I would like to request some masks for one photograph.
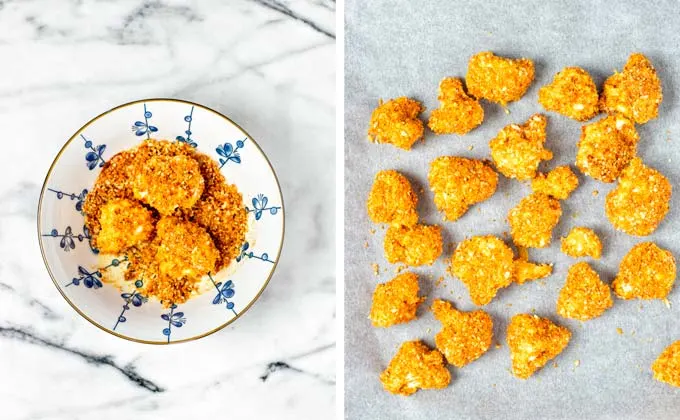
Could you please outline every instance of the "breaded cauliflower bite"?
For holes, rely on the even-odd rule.
[[[512,371],[515,376],[522,379],[527,379],[551,360],[561,353],[568,344],[572,333],[566,328],[555,324],[549,320],[535,315],[523,314],[513,316],[507,330],[507,342],[511,353]]]
[[[676,387],[680,387],[680,339],[667,347],[655,361],[652,366],[653,377],[657,380]]]
[[[508,220],[511,230],[511,234],[513,241],[516,245],[524,247],[541,248],[547,247],[550,243],[552,238],[552,231],[559,221],[562,213],[561,207],[558,200],[543,193],[533,193],[521,200],[518,205],[511,209],[508,215]]]
[[[619,298],[626,299],[664,299],[671,292],[676,276],[676,265],[674,257],[670,252],[659,247],[651,242],[644,242],[636,245],[624,256],[619,266],[619,271],[612,284],[614,291]]]
[[[589,256],[595,259],[600,259],[602,252],[602,245],[600,240],[596,233],[592,229],[584,227],[576,227],[571,229],[571,230],[567,236],[561,239],[561,250],[564,254],[574,258]]]
[[[557,313],[562,317],[584,321],[598,317],[613,305],[610,288],[607,284],[601,281],[599,275],[585,262],[580,262],[570,267],[564,287],[561,290],[557,302]]]
[[[526,180],[534,178],[539,165],[541,161],[552,159],[552,152],[544,148],[547,121],[545,116],[535,113],[524,125],[512,124],[504,127],[495,138],[490,141],[489,145],[491,152],[491,156],[499,172],[509,178],[514,178],[518,180]]]
[[[591,77],[584,69],[577,67],[567,67],[555,75],[551,83],[542,87],[539,91],[539,102],[547,111],[553,111],[579,121],[585,121],[590,119],[596,115],[600,111],[597,87]]]
[[[443,328],[435,337],[436,348],[443,353],[449,363],[460,368],[479,358],[490,348],[493,337],[493,321],[489,314],[480,310],[469,312],[462,312],[454,309],[450,303],[442,300],[435,300],[432,307],[435,318],[441,322]]]
[[[653,233],[669,211],[672,187],[668,179],[658,171],[643,164],[641,158],[634,158],[622,173],[618,185],[607,195],[605,203],[605,214],[614,227],[631,235],[640,236],[645,236]]]
[[[539,279],[549,276],[552,272],[552,264],[536,264],[520,258],[515,260],[514,266],[515,274],[515,282],[522,284],[528,281]]]
[[[417,116],[423,111],[423,107],[418,101],[405,97],[400,97],[386,102],[379,100],[379,105],[372,113],[368,135],[369,140],[379,143],[389,143],[399,148],[406,150],[410,150],[413,144],[417,141],[422,138],[424,130],[423,122]]]
[[[438,99],[440,102],[440,107],[432,112],[428,122],[429,128],[437,134],[455,134],[464,135],[482,123],[484,116],[484,112],[479,102],[465,93],[461,80],[456,78],[445,78],[440,82]]]
[[[117,254],[131,247],[149,239],[154,231],[154,221],[152,212],[134,200],[122,199],[115,199],[106,203],[101,209],[99,217],[99,221],[101,228],[97,237],[95,245],[101,253],[106,253]]]
[[[534,78],[534,65],[532,61],[526,58],[518,59],[513,59],[497,56],[490,52],[481,52],[471,57],[468,66],[466,77],[466,83],[469,93],[476,98],[482,98],[499,103],[504,106],[509,102],[518,100],[524,95]]]
[[[634,53],[629,58],[624,67],[623,72],[612,75],[604,83],[601,100],[601,106],[604,111],[610,113],[620,113],[639,124],[643,124],[658,116],[658,110],[663,97],[661,83],[651,62],[643,55],[639,53]]]
[[[418,215],[416,209],[418,198],[409,181],[405,176],[394,170],[384,170],[377,173],[367,201],[368,214],[371,220],[375,223],[385,223],[397,225],[412,226],[416,224],[418,220]]]
[[[632,121],[621,115],[610,115],[595,122],[582,127],[582,134],[577,146],[576,165],[584,174],[601,181],[608,183],[615,181],[626,166],[636,155],[639,136]]]
[[[387,230],[384,242],[384,250],[387,261],[391,263],[402,263],[410,266],[431,265],[441,254],[443,250],[443,243],[440,226],[415,225],[411,227],[399,226],[392,226]]]
[[[204,179],[201,174],[200,167],[196,160],[191,157],[182,155],[171,156],[163,155],[158,155],[152,157],[146,162],[138,173],[133,175],[132,182],[132,188],[135,198],[153,207],[162,215],[171,215],[177,208],[188,209],[194,206],[201,196],[204,190]],[[158,182],[161,178],[165,182]]]
[[[157,224],[157,232],[160,242],[156,256],[161,274],[167,275],[174,278],[199,278],[214,270],[218,255],[218,251],[211,237],[206,230],[197,224],[172,217],[163,217]]]
[[[377,285],[373,295],[373,301],[369,317],[374,327],[389,327],[396,324],[408,322],[416,318],[416,313],[418,305],[425,299],[418,296],[419,287],[417,274],[407,272],[397,276],[388,282]]]
[[[531,185],[533,192],[541,192],[558,199],[563,200],[567,199],[571,193],[576,189],[579,183],[578,179],[569,166],[561,166],[554,169],[546,174],[538,173],[532,181]]]
[[[434,194],[434,202],[439,211],[444,212],[445,220],[454,221],[461,217],[467,211],[470,206],[488,199],[495,193],[499,176],[490,166],[478,160],[452,156],[441,156],[431,162],[428,178],[431,190]]]
[[[430,350],[426,345],[419,341],[409,341],[402,344],[397,353],[390,362],[386,370],[381,373],[380,380],[387,391],[393,394],[408,396],[413,394],[419,389],[441,389],[447,387],[451,379],[451,374],[445,365],[443,355],[437,350]]]
[[[479,306],[488,304],[496,295],[498,290],[511,284],[514,279],[514,255],[512,249],[500,239],[494,236],[488,235],[469,238],[458,244],[451,260],[451,273],[460,279],[468,288],[472,302]]]

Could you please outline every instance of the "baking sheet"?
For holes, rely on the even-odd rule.
[[[615,301],[615,306],[600,318],[584,323],[562,319],[555,314],[555,303],[572,260],[559,252],[559,238],[575,226],[594,227],[604,243],[603,258],[591,264],[606,282],[612,281],[622,257],[635,243],[650,239],[680,257],[677,233],[680,226],[680,137],[677,86],[680,63],[680,16],[678,2],[594,1],[467,2],[394,0],[346,1],[345,162],[345,416],[349,419],[668,419],[680,417],[680,390],[652,380],[650,364],[667,345],[680,338],[680,287],[670,294],[671,309],[659,301]],[[538,89],[564,66],[581,66],[590,72],[598,86],[636,50],[650,57],[662,81],[664,96],[659,118],[637,128],[641,138],[638,152],[647,164],[662,171],[676,187],[669,214],[656,232],[643,240],[613,230],[604,214],[604,198],[614,185],[597,182],[577,172],[581,185],[562,205],[563,215],[548,249],[529,251],[532,261],[554,263],[554,274],[545,280],[503,289],[492,303],[483,308],[493,315],[495,339],[501,345],[463,369],[452,368],[451,386],[441,391],[420,391],[409,398],[390,395],[382,389],[378,376],[404,340],[422,339],[431,346],[440,326],[428,309],[434,298],[447,298],[463,311],[475,309],[462,283],[446,274],[444,256],[431,267],[413,268],[421,277],[421,290],[428,298],[415,321],[386,329],[373,329],[367,317],[375,284],[392,279],[395,267],[385,261],[381,247],[385,231],[369,222],[364,205],[376,171],[393,168],[405,173],[420,192],[419,212],[424,223],[441,223],[446,242],[457,243],[469,235],[502,234],[509,229],[504,219],[509,209],[530,192],[529,186],[501,176],[497,192],[491,199],[475,206],[457,222],[443,222],[433,205],[426,178],[430,161],[441,155],[488,158],[488,142],[506,124],[525,121],[533,112],[545,112],[537,102]],[[446,76],[464,77],[470,55],[489,49],[501,55],[532,58],[536,65],[536,79],[523,99],[509,105],[509,115],[499,105],[484,103],[484,124],[466,136],[435,136],[430,134],[409,153],[387,145],[370,144],[366,139],[367,123],[378,99],[406,95],[422,101],[429,111],[437,107],[436,97],[439,80]],[[574,334],[567,350],[526,382],[512,377],[505,331],[512,314],[534,311],[570,328]],[[540,166],[543,171],[574,162],[581,123],[549,112],[547,146],[556,157]],[[374,276],[372,263],[380,266],[380,276]],[[446,278],[441,286],[435,284],[440,275]]]

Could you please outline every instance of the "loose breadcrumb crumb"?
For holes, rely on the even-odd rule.
[[[441,234],[441,230],[440,226],[417,225],[410,227],[403,226],[399,227],[391,226],[387,231],[384,242],[385,257],[389,263],[402,263],[410,266],[431,265],[441,254],[443,250],[443,242]]]
[[[507,177],[519,180],[528,180],[534,178],[539,165],[541,161],[553,159],[552,152],[544,148],[547,121],[546,117],[540,114],[534,114],[524,125],[512,124],[504,127],[495,138],[490,141],[489,145],[491,152],[491,156],[499,172]]]
[[[601,281],[599,275],[585,262],[580,262],[570,267],[564,287],[561,290],[557,302],[557,313],[562,317],[584,321],[598,317],[613,305],[610,288],[607,284]]]
[[[507,330],[507,342],[510,349],[512,365],[512,372],[517,378],[526,379],[562,352],[569,342],[571,337],[571,332],[566,328],[555,324],[549,320],[534,315],[523,314],[513,316]]]
[[[617,334],[622,335],[624,334],[623,330],[619,327],[616,328]]]
[[[639,136],[632,121],[621,115],[610,115],[595,122],[582,127],[582,134],[577,146],[576,165],[583,173],[595,179],[608,183],[615,181],[626,166],[636,156]]]
[[[607,195],[605,205],[606,216],[615,228],[631,235],[644,236],[651,234],[658,226],[665,217],[669,210],[672,191],[672,186],[668,179],[658,171],[643,164],[641,158],[634,158],[624,170],[616,187]]]
[[[561,239],[561,251],[568,256],[575,258],[589,256],[595,259],[600,259],[602,252],[602,245],[600,240],[596,233],[592,229],[584,227],[576,227],[571,230],[567,236]]]
[[[432,306],[432,310],[436,319],[442,323],[442,329],[435,337],[436,346],[444,355],[449,363],[460,368],[481,357],[490,348],[493,337],[493,322],[491,316],[486,312],[479,310],[471,312],[462,312],[454,309],[450,303],[442,300],[435,300]]]
[[[515,260],[514,266],[515,274],[515,282],[522,284],[528,281],[539,279],[549,276],[552,272],[552,264],[536,264],[520,258]]]
[[[388,282],[377,285],[373,295],[373,300],[369,318],[370,318],[374,327],[388,327],[396,324],[408,322],[416,318],[416,313],[418,305],[426,299],[418,296],[419,287],[417,274],[409,272],[397,276]]]
[[[574,174],[569,166],[560,166],[545,174],[541,173],[537,173],[536,177],[532,180],[531,187],[534,192],[541,192],[558,199],[563,200],[567,199],[571,193],[576,189],[579,183],[577,176]]]
[[[680,340],[673,343],[664,350],[652,365],[652,370],[654,379],[666,383],[675,387],[680,387]]]
[[[423,107],[418,101],[405,97],[400,97],[386,102],[379,100],[379,105],[372,113],[368,135],[369,140],[379,143],[389,143],[399,148],[406,150],[410,150],[413,144],[423,137],[424,127],[422,120],[418,119],[418,115],[423,111]]]
[[[539,91],[539,102],[547,111],[553,111],[579,121],[585,121],[590,119],[599,113],[598,94],[597,88],[591,77],[584,69],[577,67],[567,67],[555,75],[551,83],[542,87]]]
[[[659,247],[651,242],[644,242],[636,245],[624,256],[620,264],[618,273],[612,284],[614,290],[617,296],[623,299],[637,298],[642,299],[663,299],[667,297],[673,286],[676,275],[676,265],[674,257],[670,252]]]
[[[418,199],[408,179],[400,173],[394,170],[384,170],[377,173],[367,201],[367,208],[370,219],[375,223],[385,223],[397,225],[412,226],[416,224],[418,220],[418,215],[416,210]]]
[[[600,102],[603,110],[611,114],[620,113],[639,124],[643,124],[658,116],[658,110],[663,97],[661,83],[651,62],[643,55],[639,53],[634,53],[628,59],[621,73],[616,72],[605,81]]]
[[[520,201],[517,206],[511,209],[508,215],[508,220],[511,230],[511,234],[513,241],[516,245],[525,247],[542,248],[546,247],[550,244],[552,236],[552,231],[559,221],[562,213],[561,207],[559,201],[543,193],[533,193]]]
[[[445,364],[443,355],[437,350],[430,350],[426,345],[419,341],[409,341],[402,344],[397,353],[390,362],[387,368],[380,376],[380,380],[387,391],[394,394],[408,396],[413,394],[419,389],[441,389],[447,387],[451,379],[451,375]]]
[[[374,264],[371,264],[372,269],[375,276],[378,276],[380,272],[379,265],[376,263],[372,263]]]
[[[430,188],[434,195],[434,201],[439,211],[444,212],[446,220],[454,221],[461,217],[470,207],[491,197],[496,191],[498,176],[490,166],[478,160],[452,156],[441,156],[431,162],[428,177]]]
[[[451,265],[451,272],[467,286],[472,301],[477,305],[487,305],[496,295],[498,290],[511,284],[514,279],[514,256],[512,250],[500,239],[494,236],[489,235],[473,237],[465,240],[458,245],[453,255]]]
[[[439,92],[438,99],[440,102],[440,108],[433,110],[428,123],[429,128],[437,134],[457,134],[462,135],[467,133],[482,123],[484,117],[484,113],[483,109],[477,100],[467,95],[464,90],[461,80],[456,78],[444,78],[439,85]]]
[[[466,77],[466,83],[469,93],[475,97],[499,103],[504,106],[509,102],[518,100],[524,95],[534,78],[534,65],[532,61],[526,58],[518,59],[512,59],[494,55],[492,52],[482,52],[472,56],[469,62]]]

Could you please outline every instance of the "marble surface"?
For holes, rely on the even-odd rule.
[[[424,2],[377,0],[369,2],[350,0],[346,2],[345,100],[345,225],[345,301],[345,402],[347,419],[580,419],[677,419],[680,390],[653,380],[650,365],[663,349],[680,337],[680,289],[677,282],[669,297],[670,308],[660,301],[625,301],[618,299],[603,316],[583,323],[558,317],[554,308],[569,267],[577,261],[561,254],[559,238],[576,226],[590,226],[601,236],[604,248],[601,260],[589,261],[605,282],[612,282],[624,254],[640,241],[653,241],[680,258],[680,155],[678,87],[680,64],[677,3],[668,1],[655,2],[654,7],[630,0],[611,2],[599,0],[497,2],[481,0],[453,3],[445,0]],[[489,141],[507,124],[522,122],[535,112],[545,112],[548,119],[546,147],[554,152],[554,159],[541,164],[541,172],[569,163],[579,177],[580,185],[562,205],[563,214],[548,248],[528,251],[532,261],[554,263],[554,274],[543,280],[504,288],[485,309],[494,319],[494,345],[484,356],[463,368],[453,368],[451,385],[442,391],[420,391],[407,399],[385,393],[378,378],[403,341],[421,339],[432,347],[440,326],[429,310],[434,298],[445,298],[464,311],[476,310],[463,283],[446,274],[451,248],[433,265],[412,269],[420,275],[421,294],[427,297],[414,321],[385,329],[372,328],[367,317],[375,284],[392,279],[396,268],[383,259],[383,231],[367,219],[365,204],[375,173],[382,168],[400,170],[413,182],[420,199],[418,209],[424,223],[442,225],[445,243],[459,244],[466,236],[507,233],[506,215],[530,190],[529,185],[500,176],[497,192],[492,198],[473,207],[456,222],[444,222],[434,205],[427,178],[430,162],[438,156],[451,155],[489,159]],[[667,175],[674,188],[670,212],[652,235],[642,238],[615,231],[603,213],[606,195],[614,186],[585,177],[573,166],[582,124],[551,112],[547,114],[537,102],[538,90],[565,66],[581,66],[590,72],[599,87],[615,68],[621,70],[631,51],[647,54],[661,78],[664,97],[657,119],[636,127],[640,136],[638,155],[649,165]],[[424,121],[437,106],[437,87],[443,76],[464,77],[470,55],[488,50],[507,56],[532,58],[536,64],[536,79],[522,99],[509,105],[507,114],[500,106],[483,101],[485,122],[465,136],[427,134],[410,152],[366,141],[369,117],[379,98],[412,96],[425,104]],[[505,331],[513,314],[534,312],[569,328],[574,333],[568,346],[553,362],[524,382],[510,375],[510,358]],[[380,266],[380,276],[373,275],[372,262]]]
[[[5,132],[4,149],[0,156],[0,315],[0,417],[4,420],[53,419],[100,419],[279,418],[302,419],[330,418],[335,409],[335,335],[334,168],[335,2],[331,0],[218,0],[26,1],[0,0],[0,123]],[[40,187],[52,159],[71,134],[92,117],[116,105],[144,97],[174,97],[202,103],[224,113],[247,129],[269,156],[282,184],[287,214],[286,238],[278,269],[260,300],[234,324],[211,336],[182,345],[152,346],[123,341],[96,328],[76,314],[57,292],[44,268],[36,238],[36,210]]]

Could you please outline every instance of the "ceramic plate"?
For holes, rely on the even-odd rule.
[[[38,232],[41,251],[50,276],[65,299],[80,314],[98,327],[119,337],[146,343],[163,344],[186,341],[202,337],[221,329],[235,320],[252,305],[265,288],[274,271],[281,250],[284,230],[284,212],[281,192],[275,173],[263,151],[246,132],[224,115],[198,104],[172,99],[148,99],[121,105],[92,119],[72,136],[58,154],[48,172],[41,192],[38,213]],[[187,143],[216,160],[228,182],[236,185],[243,197],[249,220],[249,230],[239,256],[230,266],[204,279],[204,291],[183,304],[165,308],[155,299],[148,299],[137,289],[144,284],[127,284],[121,289],[103,281],[101,265],[115,267],[125,262],[118,259],[104,262],[90,243],[90,235],[84,225],[83,202],[106,161],[119,152],[129,148],[148,138],[165,139]]]

